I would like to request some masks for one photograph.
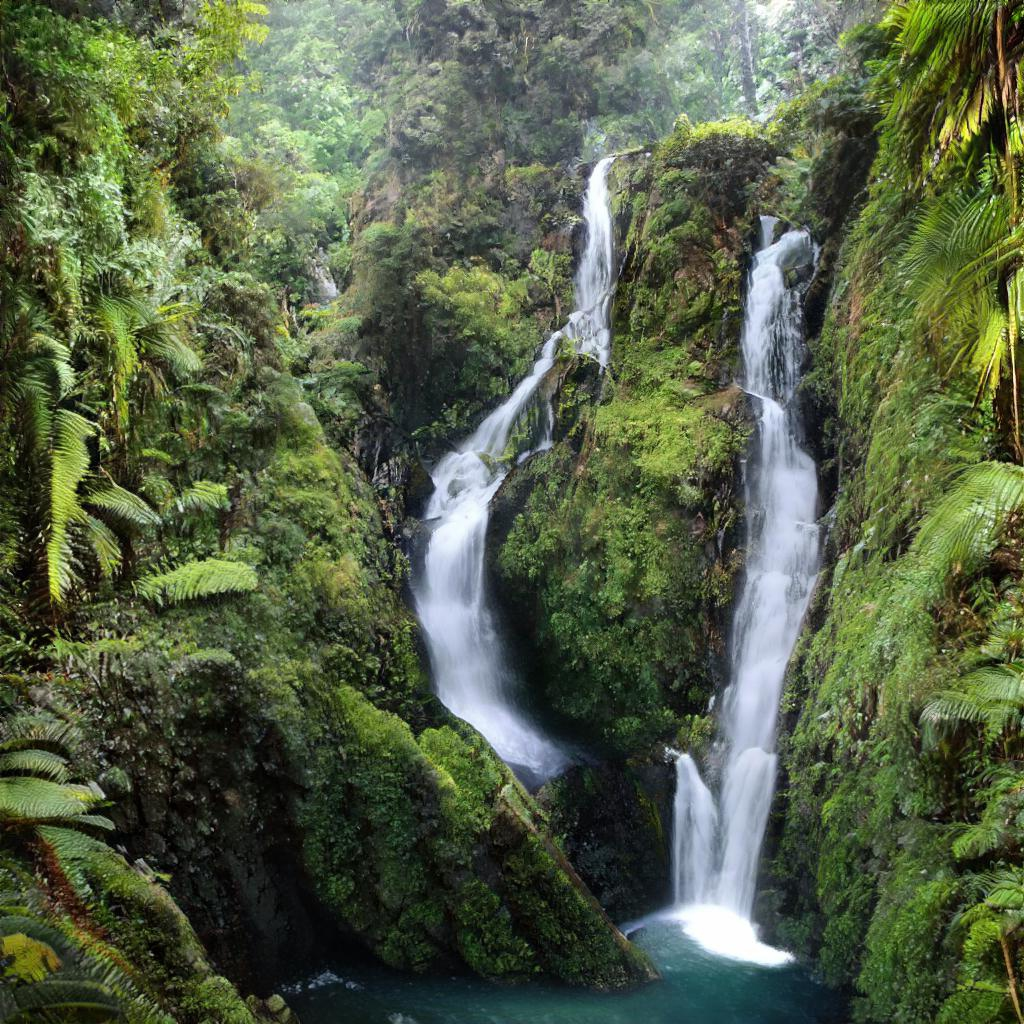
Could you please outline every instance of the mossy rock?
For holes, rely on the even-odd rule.
[[[479,736],[466,726],[429,729],[417,739],[402,720],[379,710],[354,691],[344,687],[332,695],[334,732],[313,766],[313,790],[304,817],[307,865],[327,905],[379,956],[393,966],[416,971],[463,966],[487,978],[517,982],[542,973],[571,984],[613,989],[640,983],[653,974],[648,960],[619,934],[548,835],[545,822],[530,797]]]

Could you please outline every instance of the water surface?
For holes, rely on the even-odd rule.
[[[687,937],[677,922],[654,922],[632,938],[651,953],[664,979],[631,993],[609,995],[540,985],[502,988],[469,978],[413,977],[370,966],[322,974],[288,996],[303,1024],[838,1024],[847,1018],[838,999],[796,966],[766,968],[715,957]]]

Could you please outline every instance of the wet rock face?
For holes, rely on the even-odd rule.
[[[121,694],[126,703],[145,707],[152,717],[108,732],[106,741],[131,773],[131,792],[116,803],[113,814],[130,852],[171,875],[170,890],[187,913],[214,961],[246,990],[266,995],[270,987],[316,958],[318,948],[337,942],[337,928],[318,905],[303,865],[297,807],[304,785],[303,770],[279,724],[258,705],[236,666],[192,663],[185,679],[155,663],[149,665],[145,683]]]
[[[566,854],[613,920],[621,923],[634,920],[667,904],[670,900],[670,880],[673,774],[669,765],[660,759],[637,767],[620,765],[578,766],[545,787],[538,798],[551,817],[553,831],[562,836]]]

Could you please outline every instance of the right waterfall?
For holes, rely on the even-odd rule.
[[[721,777],[716,800],[686,753],[678,757],[673,853],[675,902],[691,935],[716,953],[773,963],[785,956],[759,944],[750,921],[762,843],[775,786],[777,769],[776,738],[778,711],[785,672],[805,614],[819,566],[818,492],[815,462],[801,446],[802,424],[794,398],[805,353],[800,281],[814,264],[815,248],[807,231],[791,230],[774,239],[778,225],[776,218],[762,217],[760,245],[750,274],[742,339],[745,390],[758,406],[757,422],[746,473],[746,568],[733,623],[730,653],[730,681],[723,698],[720,722]]]

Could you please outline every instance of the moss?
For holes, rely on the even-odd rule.
[[[514,931],[512,916],[497,894],[479,879],[472,879],[464,884],[460,890],[455,908],[456,940],[463,959],[472,970],[483,977],[516,979],[528,977],[541,971],[536,955],[528,942]]]
[[[742,400],[719,385],[736,372],[748,193],[773,151],[762,130],[745,121],[693,129],[685,124],[647,160],[618,171],[627,190],[644,201],[618,201],[628,215],[624,265],[614,311],[615,339],[612,365],[599,397],[571,368],[563,375],[557,415],[564,437],[554,449],[514,474],[498,499],[515,513],[498,510],[495,564],[515,622],[541,657],[536,681],[545,702],[586,740],[619,757],[642,751],[676,731],[680,716],[702,712],[714,687],[715,654],[721,652],[720,608],[729,601],[735,562],[717,540],[728,536],[737,519],[736,465],[748,442]],[[726,185],[727,206],[710,205],[704,174],[726,164],[738,183]]]
[[[255,1024],[256,1018],[231,982],[213,972],[204,949],[187,919],[168,893],[159,883],[127,865],[121,857],[111,854],[93,856],[87,876],[98,901],[91,913],[116,951],[115,962],[128,963],[146,990],[169,1007],[175,1020],[185,1024]]]
[[[554,848],[532,829],[518,830],[508,820],[510,812],[505,811],[505,821],[498,827],[518,833],[502,859],[502,876],[506,897],[547,972],[571,984],[611,989],[628,987],[653,977],[653,968],[645,954],[612,929],[597,904],[565,870],[567,866]]]
[[[182,1008],[196,1024],[255,1024],[256,1018],[248,1006],[239,997],[231,983],[225,978],[214,976],[205,979],[192,986],[191,990],[181,1001]]]
[[[347,687],[330,695],[334,728],[313,766],[313,792],[304,815],[307,863],[326,903],[390,965],[420,971],[451,963],[456,954],[468,968],[488,978],[515,980],[543,971],[566,982],[612,988],[636,982],[633,951],[617,934],[564,860],[556,859],[539,838],[542,819],[530,799],[477,735],[466,727],[427,729],[417,740],[403,721],[377,709]],[[555,952],[585,934],[594,954],[570,959]],[[534,851],[529,860],[506,853],[507,843]],[[523,889],[537,885],[539,903]],[[532,918],[544,906],[542,929]]]

